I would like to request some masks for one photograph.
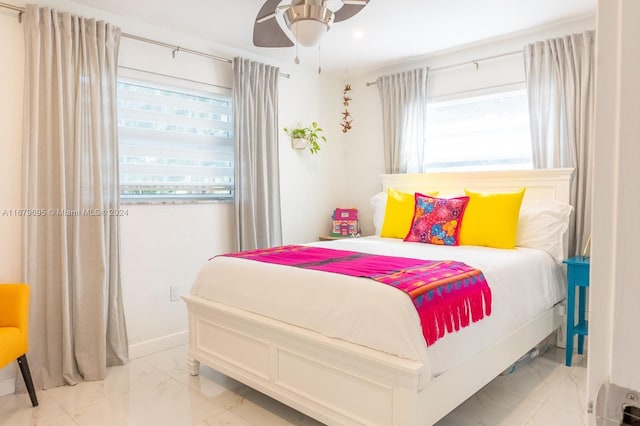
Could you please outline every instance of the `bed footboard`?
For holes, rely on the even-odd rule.
[[[317,333],[194,296],[184,296],[189,312],[189,372],[197,375],[200,362],[234,378],[324,423],[344,425],[425,425],[419,422],[418,391],[423,364],[403,359],[339,340],[328,338]]]
[[[471,359],[428,382],[423,390],[419,387],[424,367],[421,363],[403,359],[339,340],[325,337],[318,333],[194,296],[184,296],[188,308],[190,329],[188,364],[190,373],[196,376],[201,362],[302,412],[329,425],[352,425],[423,426],[433,424],[489,382],[532,347],[559,328],[563,321],[561,304],[554,306],[495,344],[483,350]]]

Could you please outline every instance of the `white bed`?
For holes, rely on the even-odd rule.
[[[428,348],[424,344],[415,310],[407,297],[395,289],[364,279],[225,257],[216,258],[204,266],[186,301],[189,311],[189,361],[191,374],[197,374],[201,362],[235,378],[327,424],[431,425],[461,403],[562,324],[560,303],[564,293],[562,270],[549,255],[537,249],[501,250],[477,247],[440,247],[373,237],[322,243],[327,247],[411,257],[460,260],[482,270],[491,287],[494,298],[492,315],[456,333],[447,335]],[[527,186],[525,200],[548,198],[568,202],[571,169],[509,172],[455,173],[383,176],[383,187],[417,191],[439,190],[441,194],[460,194],[466,186],[481,191],[508,191]],[[494,262],[496,254],[507,268],[496,268]],[[524,296],[528,302],[517,306],[518,296]],[[362,287],[367,287],[367,298],[359,297]]]

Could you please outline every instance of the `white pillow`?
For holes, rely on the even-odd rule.
[[[523,201],[520,211],[517,231],[516,246],[534,248],[546,251],[557,261],[561,262],[564,257],[563,237],[569,225],[570,217],[573,208],[571,205],[550,199],[546,200],[542,200]]]
[[[374,209],[373,215],[373,219],[375,231],[375,235],[380,236],[385,216],[387,200],[387,192],[380,192],[371,198],[370,202]]]

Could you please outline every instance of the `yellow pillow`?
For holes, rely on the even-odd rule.
[[[396,190],[392,188],[388,188],[387,195],[387,200],[384,219],[380,236],[390,238],[397,238],[404,239],[407,235],[411,226],[415,208],[415,197],[414,193],[408,193]],[[436,196],[439,192],[430,192],[425,195]]]
[[[460,235],[460,245],[471,245],[510,249],[515,248],[519,211],[526,187],[518,191],[513,193],[480,193],[465,189],[466,194],[470,199],[464,214]]]

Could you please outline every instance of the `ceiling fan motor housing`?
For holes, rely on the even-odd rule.
[[[333,12],[324,6],[324,2],[317,0],[303,0],[286,9],[283,15],[286,25],[292,32],[300,44],[304,46],[312,46],[317,44],[321,38],[328,30],[333,20]]]

